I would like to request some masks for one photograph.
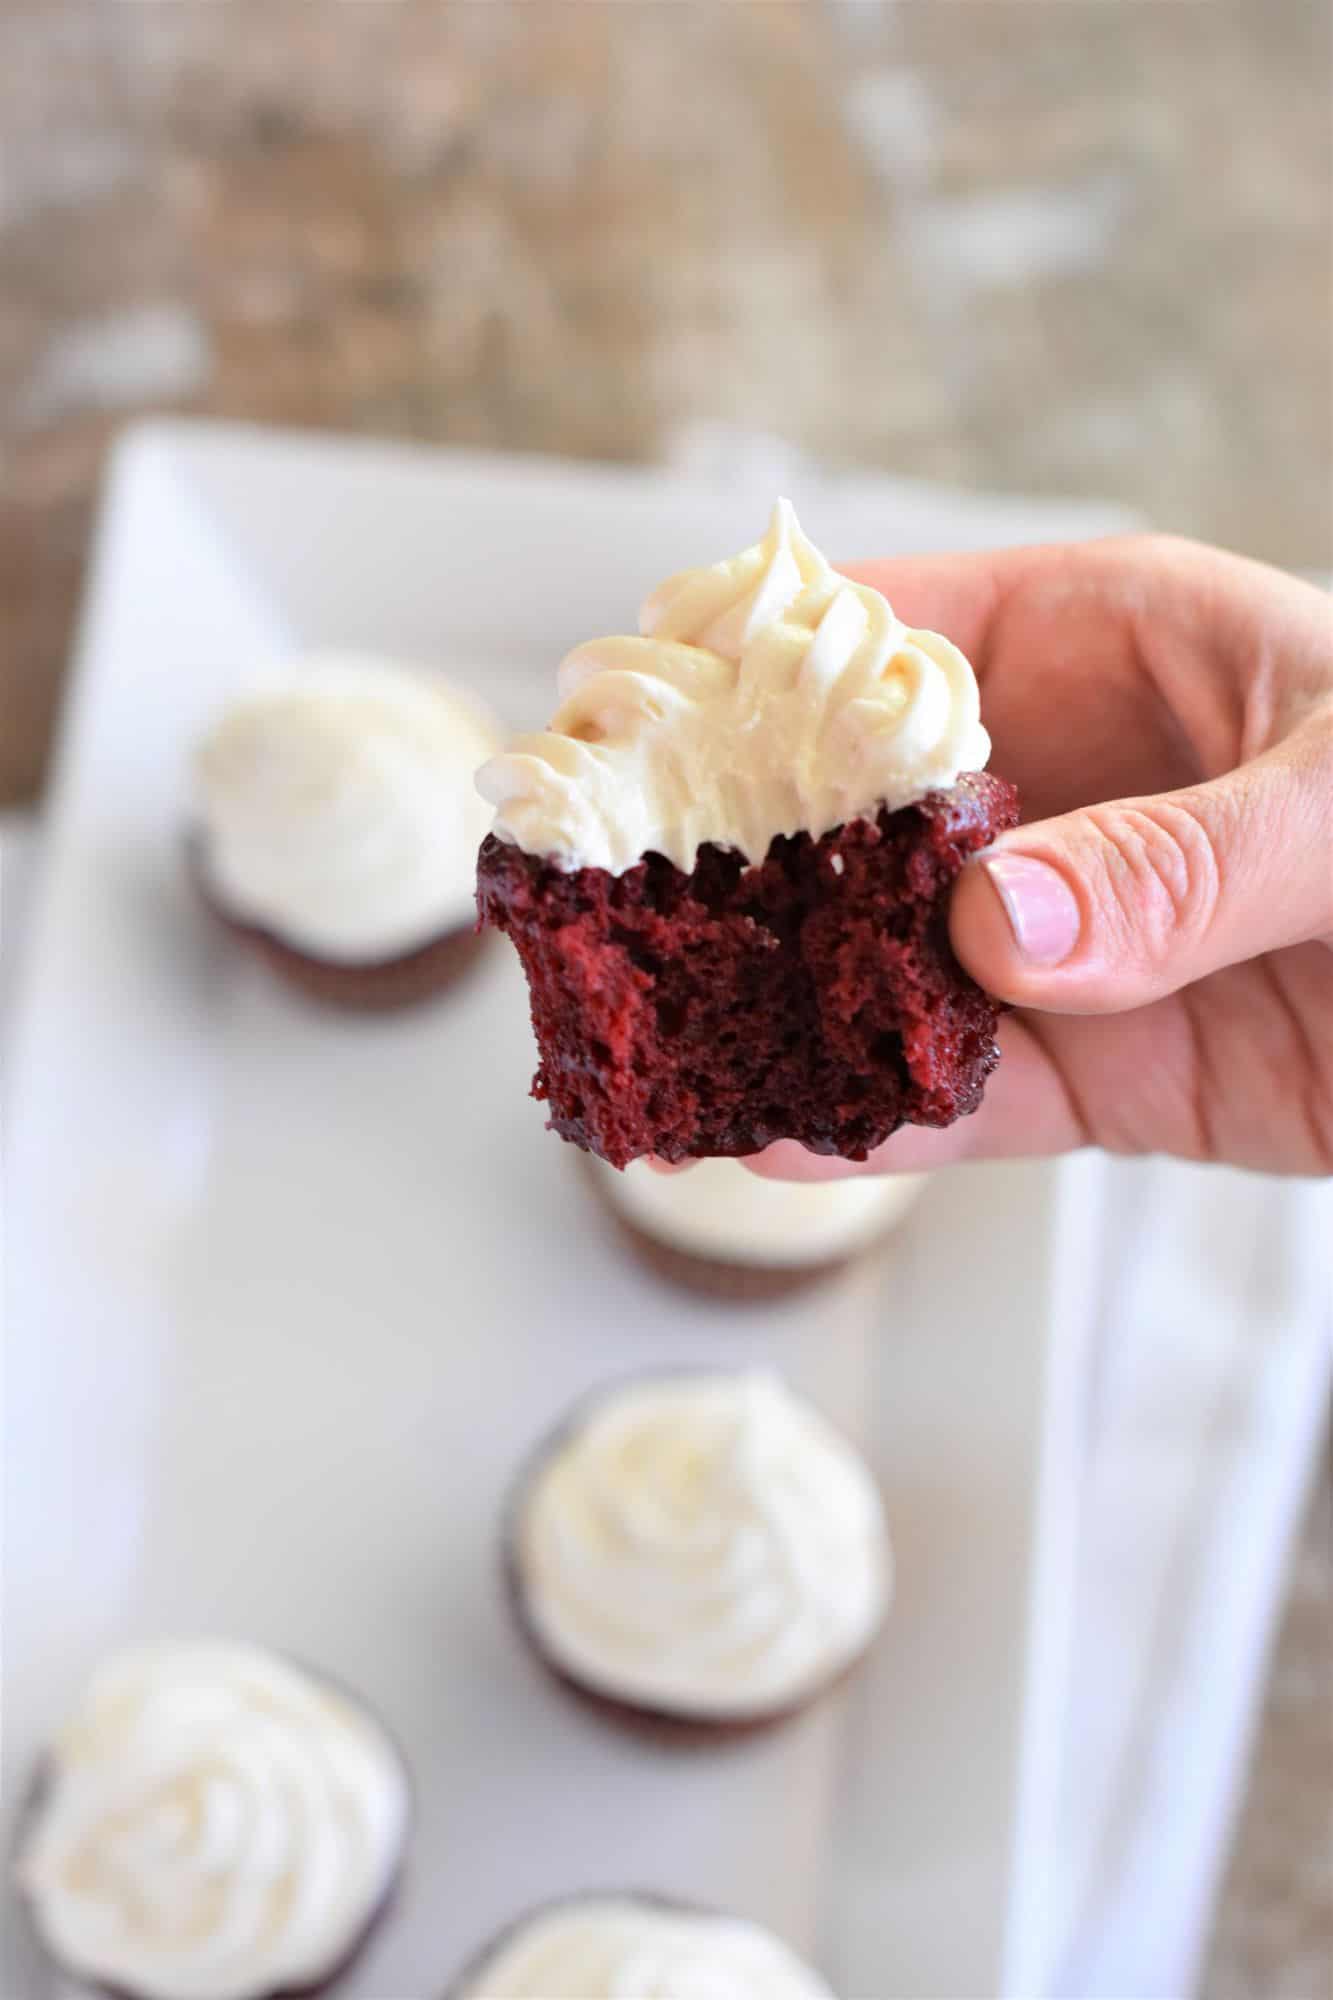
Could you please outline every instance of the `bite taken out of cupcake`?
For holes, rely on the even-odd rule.
[[[245,1644],[169,1641],[118,1654],[98,1669],[39,1769],[19,1836],[15,1877],[38,1940],[61,1975],[129,2000],[267,2000],[319,1993],[351,1964],[384,1912],[401,1868],[412,1812],[405,1762],[386,1730],[360,1702],[282,1658]]]
[[[189,850],[195,878],[215,915],[283,979],[316,1000],[356,1010],[379,1010],[421,1002],[443,989],[477,952],[474,876],[476,846],[488,818],[472,784],[475,768],[500,742],[497,724],[477,699],[436,673],[367,657],[314,656],[225,707],[196,748]]]
[[[990,754],[973,669],[946,637],[904,627],[880,593],[838,575],[801,532],[789,504],[779,501],[765,539],[733,559],[674,576],[643,604],[639,635],[592,640],[567,656],[558,673],[562,702],[548,730],[520,738],[481,770],[477,784],[497,813],[478,860],[478,910],[515,943],[528,979],[540,1064],[533,1087],[557,1132],[619,1168],[647,1153],[668,1160],[751,1154],[784,1137],[826,1154],[862,1159],[904,1122],[940,1127],[975,1109],[996,1059],[999,1006],[962,971],[948,944],[947,897],[966,859],[1018,819],[1015,788],[984,768]]]
[[[839,1682],[868,1649],[885,1615],[891,1592],[891,1554],[881,1497],[864,1459],[819,1411],[767,1372],[713,1372],[639,1377],[596,1392],[534,1453],[516,1483],[503,1545],[510,1593],[520,1627],[546,1669],[605,1716],[671,1743],[710,1742],[790,1718]]]
[[[492,1942],[448,1993],[447,2000],[696,2000],[833,2000],[827,1984],[780,1940],[755,1924],[660,1898],[636,1894],[611,1893],[569,1898],[534,1911]]]
[[[602,1201],[641,1262],[669,1281],[699,1292],[734,1300],[773,1300],[833,1276],[878,1245],[916,1201],[926,1177],[917,1175],[866,1176],[819,1183],[763,1180],[732,1159],[701,1160],[682,1171],[665,1173],[640,1160],[619,1171],[593,1156],[581,1161]]]

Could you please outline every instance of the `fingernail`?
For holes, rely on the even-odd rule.
[[[1019,954],[1029,965],[1056,966],[1068,958],[1077,943],[1081,922],[1078,902],[1062,875],[1054,867],[1029,856],[1000,852],[982,857],[980,863],[996,891],[1007,916]]]

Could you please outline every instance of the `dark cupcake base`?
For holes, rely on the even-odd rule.
[[[198,840],[187,841],[187,863],[192,880],[209,913],[234,939],[262,961],[284,983],[320,1005],[348,1012],[385,1013],[420,1004],[443,991],[474,964],[486,941],[477,928],[468,924],[442,934],[419,948],[395,958],[364,964],[344,964],[315,958],[268,931],[234,917],[220,901],[207,878]]]
[[[472,965],[485,941],[469,928],[452,932],[398,959],[370,965],[342,965],[314,959],[266,932],[237,922],[219,911],[221,922],[285,983],[316,1003],[349,1012],[383,1013],[418,1005],[441,993]]]
[[[478,856],[478,907],[484,922],[510,934],[525,967],[540,1061],[532,1093],[549,1104],[553,1130],[618,1167],[649,1152],[667,1160],[753,1154],[778,1139],[795,1139],[816,1153],[861,1160],[905,1122],[942,1127],[975,1110],[998,1056],[995,1033],[1001,1007],[959,967],[948,942],[947,896],[966,860],[1017,820],[1017,792],[1002,777],[978,772],[897,812],[848,823],[815,841],[805,834],[775,838],[763,863],[749,867],[737,852],[705,844],[690,875],[655,854],[618,876],[591,867],[568,873],[489,835]]]
[[[862,1251],[793,1267],[751,1266],[710,1258],[673,1248],[640,1227],[618,1206],[591,1162],[582,1163],[597,1197],[613,1227],[642,1265],[667,1283],[700,1294],[742,1305],[770,1303],[806,1290],[842,1273]]]

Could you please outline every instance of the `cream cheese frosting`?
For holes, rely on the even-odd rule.
[[[573,650],[559,667],[560,706],[547,731],[521,736],[480,770],[476,783],[496,811],[495,835],[568,871],[591,865],[618,875],[655,851],[688,873],[703,842],[737,850],[751,863],[762,861],[774,836],[804,831],[816,838],[844,822],[903,807],[985,765],[990,755],[974,672],[960,651],[941,634],[905,627],[880,592],[840,576],[802,533],[789,502],[778,500],[765,538],[729,561],[676,574],[641,606],[639,635],[595,639]]]
[[[327,962],[367,964],[395,958],[475,921],[475,862],[488,817],[471,780],[477,764],[500,745],[499,728],[477,702],[436,674],[372,659],[321,655],[296,666],[282,683],[250,693],[227,708],[198,747],[195,760],[195,809],[206,878],[227,913]]]
[[[592,1156],[589,1161],[610,1200],[636,1228],[675,1251],[751,1268],[795,1270],[854,1254],[890,1227],[912,1205],[925,1181],[923,1175],[870,1176],[820,1183],[783,1182],[761,1179],[736,1161],[723,1158],[701,1160],[682,1173],[664,1174],[637,1160],[621,1172]]]
[[[850,1443],[771,1374],[746,1371],[639,1380],[599,1395],[537,1464],[521,1497],[515,1525],[515,1555],[525,1611],[541,1649],[553,1663],[595,1692],[680,1716],[725,1720],[760,1716],[797,1703],[831,1680],[863,1650],[881,1621],[890,1592],[891,1564],[882,1504],[869,1471]]]
[[[99,1670],[49,1756],[16,1868],[39,1933],[62,1967],[147,2000],[245,2000],[321,1981],[335,1971],[369,1925],[400,1863],[409,1813],[408,1783],[400,1755],[371,1715],[290,1664],[247,1646],[203,1642],[161,1644],[117,1656]]]
[[[830,1988],[779,1939],[751,1924],[736,1919],[686,1911],[634,1898],[595,1898],[558,1906],[538,1914],[512,1933],[467,1985],[460,2000],[831,2000]]]

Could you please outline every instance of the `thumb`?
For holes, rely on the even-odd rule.
[[[1102,804],[1015,829],[969,863],[956,884],[950,912],[951,940],[962,965],[988,990],[1018,1006],[1064,1012],[1109,1013],[1148,1003],[1221,968],[1278,948],[1333,933],[1333,732],[1326,727],[1296,737],[1219,780],[1161,795]]]

